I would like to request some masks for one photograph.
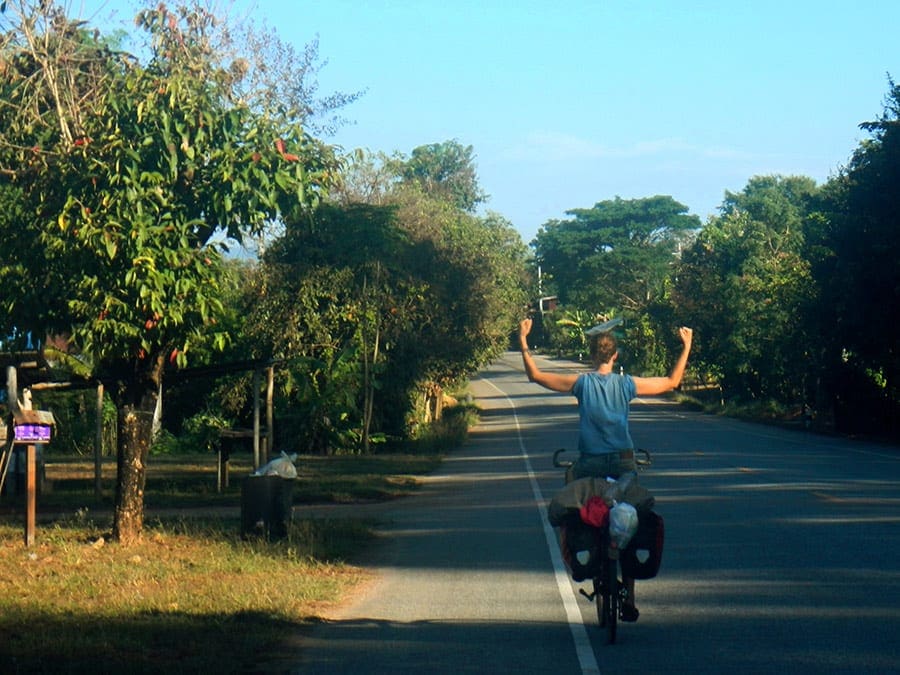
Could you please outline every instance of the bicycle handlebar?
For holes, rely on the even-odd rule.
[[[635,463],[639,466],[650,466],[653,462],[651,454],[647,449],[638,448],[634,450],[636,454],[641,453],[645,455],[644,459],[639,459],[635,455]]]
[[[650,466],[653,462],[651,453],[647,449],[637,448],[635,451],[635,462],[637,466],[642,467]],[[565,448],[560,448],[553,453],[553,466],[557,468],[568,468],[574,465],[574,460],[563,460],[558,457],[569,450]],[[644,455],[644,459],[639,459],[637,456],[638,452]]]
[[[560,460],[559,457],[562,453],[567,452],[567,448],[560,448],[554,452],[553,457],[553,466],[557,468],[566,468],[571,467],[574,463],[574,461],[568,460]]]

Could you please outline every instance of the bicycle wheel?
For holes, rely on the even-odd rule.
[[[593,578],[593,594],[596,605],[597,616],[600,627],[603,628],[606,626],[606,604],[602,572],[600,576]]]
[[[616,640],[617,624],[619,608],[618,575],[618,560],[608,556],[605,561],[602,600],[604,619],[600,624],[606,627],[608,644],[614,644]]]

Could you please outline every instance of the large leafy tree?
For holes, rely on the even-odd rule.
[[[536,262],[541,268],[544,293],[556,294],[564,308],[594,317],[593,321],[612,315],[628,318],[627,338],[628,356],[620,361],[636,372],[658,372],[666,367],[668,348],[665,343],[671,336],[671,314],[668,299],[670,283],[680,250],[700,226],[699,218],[687,214],[687,208],[667,195],[625,201],[620,198],[599,202],[589,209],[574,209],[567,212],[571,219],[550,221],[540,229],[533,243]]]
[[[665,195],[650,198],[630,200],[616,199],[597,203],[591,209],[574,209],[567,212],[571,219],[550,221],[540,229],[533,244],[544,277],[566,305],[597,312],[611,307],[638,315],[663,295],[679,250],[688,236],[700,227],[699,218],[687,214],[688,208]]]
[[[404,346],[421,366],[421,375],[444,385],[457,379],[483,365],[505,347],[512,320],[525,304],[524,281],[525,247],[510,223],[502,217],[492,213],[483,218],[477,218],[453,209],[414,190],[406,190],[397,195],[398,221],[412,243],[412,257],[408,265],[428,286],[427,320]]]
[[[311,218],[288,219],[284,235],[267,248],[255,286],[248,289],[247,333],[254,344],[288,363],[281,376],[291,412],[278,425],[291,436],[280,440],[282,446],[317,452],[354,451],[369,452],[372,440],[384,434],[375,398],[390,350],[404,332],[414,329],[420,288],[415,278],[402,268],[407,243],[394,222],[390,208],[359,204],[345,207],[325,205]]]
[[[295,410],[304,414],[301,440],[316,449],[334,449],[337,443],[366,450],[366,439],[379,434],[408,435],[416,407],[437,410],[442,388],[480,367],[505,347],[516,310],[524,305],[523,276],[526,249],[511,224],[495,214],[475,218],[440,188],[428,193],[421,182],[405,180],[397,158],[369,157],[359,152],[337,199],[310,218],[288,218],[284,236],[267,250],[260,292],[250,322],[259,337],[256,344],[270,344],[275,353],[298,364]],[[316,387],[318,409],[309,403],[314,397],[305,387]],[[350,429],[358,429],[359,446],[355,445]]]
[[[710,219],[692,246],[684,251],[677,278],[675,302],[684,318],[703,336],[697,355],[734,396],[745,398],[769,398],[785,401],[803,400],[812,377],[816,341],[809,328],[809,316],[817,294],[806,255],[806,233],[817,188],[813,179],[802,177],[763,176],[752,178],[741,193],[726,193],[720,216]]]
[[[878,429],[897,434],[900,408],[900,328],[893,318],[900,315],[900,258],[897,254],[897,243],[900,236],[900,86],[889,78],[889,89],[882,114],[876,120],[860,125],[869,135],[854,152],[847,166],[826,187],[825,209],[828,215],[821,242],[826,253],[816,267],[816,275],[824,290],[821,311],[821,335],[829,355],[826,375],[837,404],[838,422],[844,429],[856,431]]]
[[[216,288],[224,237],[238,239],[259,231],[283,210],[315,206],[338,168],[331,151],[303,132],[298,120],[250,104],[239,94],[249,62],[228,58],[216,18],[198,5],[173,9],[161,3],[139,13],[136,24],[150,39],[145,60],[112,50],[86,24],[68,18],[61,6],[42,0],[10,0],[4,4],[0,57],[0,175],[8,190],[16,195],[23,218],[2,232],[2,284],[17,291],[4,295],[4,323],[40,334],[51,331],[68,335],[72,347],[107,385],[119,412],[118,473],[113,535],[125,543],[139,537],[143,523],[143,492],[153,413],[166,368],[185,365],[198,344],[224,344],[226,337],[216,326],[222,307]]]
[[[473,216],[454,198],[439,188],[429,190],[422,183],[402,180],[389,190],[385,202],[394,212],[395,223],[408,243],[402,258],[402,266],[424,288],[417,306],[416,325],[394,344],[391,372],[392,400],[422,407],[416,400],[425,402],[426,410],[439,407],[442,388],[463,378],[486,363],[506,347],[509,332],[517,313],[525,304],[525,246],[510,223],[494,212],[482,217]]]

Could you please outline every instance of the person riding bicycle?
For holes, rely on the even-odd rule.
[[[635,471],[634,447],[629,430],[628,418],[631,400],[638,396],[649,396],[662,394],[677,388],[682,381],[692,343],[692,329],[685,327],[678,328],[683,348],[669,375],[665,377],[637,377],[612,371],[618,355],[618,346],[615,336],[609,331],[600,332],[591,336],[590,351],[594,371],[583,373],[551,373],[540,370],[529,352],[527,339],[532,327],[532,319],[527,318],[520,321],[519,338],[524,367],[529,380],[553,391],[573,394],[578,401],[579,415],[578,459],[572,467],[573,478],[596,476],[616,478],[629,471]],[[637,621],[639,613],[635,605],[634,579],[622,578],[627,591],[627,598],[622,611],[622,620]]]

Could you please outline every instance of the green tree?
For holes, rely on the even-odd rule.
[[[397,157],[393,159],[398,166],[398,174],[405,181],[419,185],[424,193],[434,196],[440,196],[464,212],[474,212],[478,205],[486,201],[488,197],[480,187],[476,174],[474,150],[473,146],[464,146],[457,141],[453,140],[416,147],[408,158]]]
[[[805,234],[817,188],[812,178],[766,176],[752,178],[741,193],[727,193],[720,216],[711,218],[691,247],[684,251],[678,273],[675,302],[684,318],[702,337],[696,355],[733,395],[743,398],[770,398],[785,402],[805,400],[813,361],[815,340],[809,329],[809,317],[817,294],[806,255]]]
[[[245,104],[236,91],[246,68],[226,59],[219,40],[227,35],[214,16],[197,5],[171,10],[162,2],[138,13],[137,24],[151,39],[146,61],[109,49],[84,22],[72,20],[53,1],[9,0],[0,42],[0,169],[4,182],[19,191],[26,218],[1,236],[3,261],[3,286],[15,275],[26,278],[34,291],[6,297],[4,321],[23,330],[63,332],[108,389],[118,408],[119,444],[114,536],[125,544],[140,536],[143,524],[143,491],[153,412],[166,368],[186,365],[189,355],[202,344],[224,345],[227,337],[216,325],[223,308],[217,290],[223,235],[237,240],[260,230],[283,210],[316,205],[339,167],[330,150],[305,133],[297,121]],[[35,251],[34,259],[21,260],[20,250]]]
[[[666,281],[671,275],[677,254],[688,236],[701,226],[697,216],[687,215],[687,208],[666,195],[649,198],[633,200],[616,199],[600,202],[590,209],[574,209],[566,213],[573,218],[562,221],[552,220],[540,228],[533,245],[545,278],[555,289],[562,303],[592,311],[612,306],[633,314],[640,314],[655,300],[664,294]]]
[[[249,322],[258,329],[260,344],[272,344],[277,354],[296,361],[295,381],[316,384],[316,392],[331,392],[315,410],[308,402],[311,392],[297,386],[296,410],[304,410],[302,427],[319,432],[300,441],[312,448],[326,451],[349,444],[366,452],[366,439],[384,434],[403,437],[414,427],[414,408],[438,414],[442,388],[470,373],[505,348],[515,312],[525,303],[523,276],[526,249],[512,226],[496,213],[480,218],[465,212],[441,190],[426,194],[421,183],[403,180],[393,158],[358,153],[336,200],[313,216],[288,219],[283,238],[272,245],[265,256],[265,288]],[[345,434],[331,433],[338,418],[346,422]],[[333,386],[339,376],[344,385]]]
[[[820,244],[827,253],[816,267],[816,276],[824,291],[819,313],[821,335],[828,354],[826,374],[841,428],[850,431],[886,431],[895,435],[900,433],[900,328],[892,317],[900,315],[900,263],[896,250],[900,225],[900,87],[889,76],[889,88],[882,113],[876,120],[860,125],[869,135],[854,152],[847,166],[826,187],[825,209],[827,216]]]
[[[536,262],[540,265],[546,292],[557,294],[562,307],[595,315],[609,312],[627,319],[626,341],[629,346],[627,367],[634,372],[658,372],[667,366],[660,359],[660,350],[656,345],[667,336],[669,313],[662,311],[667,307],[670,283],[681,249],[700,226],[699,218],[687,214],[687,208],[666,195],[634,200],[616,199],[597,203],[591,209],[576,209],[566,212],[573,218],[562,221],[550,221],[540,229],[534,242]]]
[[[409,156],[399,152],[390,155],[381,152],[373,153],[359,149],[352,152],[348,168],[343,172],[341,184],[331,195],[331,200],[345,204],[363,203],[371,205],[388,205],[396,202],[397,196],[410,190],[447,203],[460,211],[471,213],[488,199],[478,182],[473,146],[462,146],[458,141],[447,141],[416,147]]]
[[[415,279],[402,268],[406,241],[393,222],[391,209],[361,204],[345,206],[325,205],[312,217],[288,221],[284,236],[271,244],[264,257],[259,287],[253,290],[246,330],[256,344],[271,350],[274,357],[290,362],[285,385],[294,412],[287,424],[297,448],[328,453],[347,449],[369,451],[373,426],[381,426],[376,418],[375,395],[391,347],[415,319],[419,288]]]
[[[397,363],[409,365],[408,378],[398,377],[397,382],[403,393],[432,392],[422,398],[431,402],[432,407],[439,405],[441,388],[457,382],[489,361],[508,345],[509,332],[526,301],[524,273],[526,250],[519,236],[508,221],[493,212],[482,219],[463,212],[452,203],[423,192],[415,185],[403,185],[394,195],[398,225],[410,241],[407,269],[427,286],[420,305],[423,316],[415,332],[396,346]]]

